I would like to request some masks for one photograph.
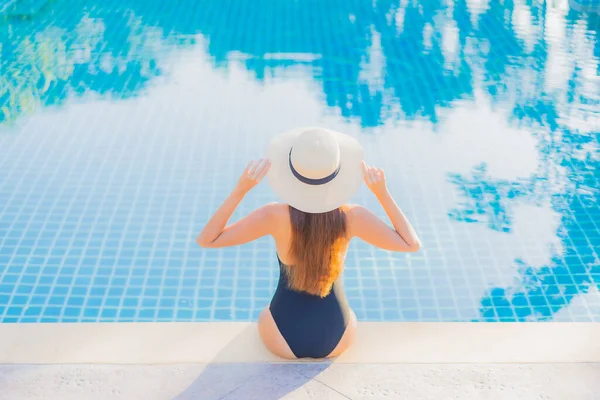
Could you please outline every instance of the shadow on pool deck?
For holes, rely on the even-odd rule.
[[[246,337],[256,332],[249,332],[256,329],[255,325],[250,325],[239,333],[214,359],[186,389],[172,399],[174,400],[203,399],[238,399],[242,400],[247,399],[273,400],[282,398],[287,394],[303,386],[325,370],[331,365],[331,361],[311,362],[293,362],[269,363],[265,362],[237,363],[223,362],[219,360],[230,358],[231,352],[240,350],[240,341],[247,342]]]
[[[264,363],[232,364],[209,364],[192,384],[178,395],[173,400],[210,399],[251,399],[272,400],[279,399],[305,385],[330,366],[329,362],[306,364],[268,364]]]

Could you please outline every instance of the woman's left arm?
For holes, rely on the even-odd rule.
[[[260,160],[249,163],[239,180],[235,188],[211,218],[195,241],[202,247],[215,248],[243,244],[269,234],[272,224],[272,205],[266,205],[254,211],[245,217],[231,225],[227,226],[228,221],[239,204],[248,192],[261,181],[268,171],[271,162],[267,160]]]

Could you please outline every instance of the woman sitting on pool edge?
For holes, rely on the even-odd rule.
[[[287,359],[336,357],[345,351],[353,341],[356,329],[356,316],[349,307],[343,290],[341,274],[349,242],[353,237],[357,237],[377,247],[391,251],[412,252],[419,250],[420,243],[416,233],[388,191],[383,170],[365,165],[363,149],[355,139],[347,135],[321,128],[299,128],[275,137],[268,146],[267,158],[249,163],[233,191],[210,219],[196,240],[201,247],[216,248],[244,244],[270,234],[275,241],[280,271],[279,283],[270,304],[260,315],[258,322],[259,333],[266,347],[276,355]],[[260,182],[265,175],[274,191],[283,201],[262,206],[237,222],[227,225],[229,219],[247,192]],[[382,205],[393,225],[394,230],[363,206],[346,204],[359,188],[363,179]]]

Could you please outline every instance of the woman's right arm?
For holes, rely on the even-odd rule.
[[[373,213],[364,207],[360,206],[352,206],[348,211],[351,236],[356,236],[377,247],[390,251],[413,252],[418,251],[420,247],[420,241],[412,226],[387,189],[384,172],[380,169],[368,166],[363,161],[363,173],[366,184],[378,199],[392,223],[394,229],[392,229]]]

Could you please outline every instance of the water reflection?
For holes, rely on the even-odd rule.
[[[61,4],[47,5],[25,19],[17,18],[7,12],[7,17],[0,25],[0,63],[2,70],[0,77],[0,123],[14,122],[19,116],[30,113],[40,106],[61,105],[68,97],[94,94],[126,98],[136,95],[150,80],[161,73],[160,61],[173,45],[193,42],[192,38],[181,36],[167,37],[161,27],[146,25],[141,18],[126,7],[115,13],[115,4],[109,4],[80,1],[71,3],[68,10]]]
[[[222,165],[230,169],[278,131],[295,124],[320,123],[354,134],[369,133],[363,140],[368,153],[396,176],[391,185],[397,190],[428,244],[421,256],[402,258],[353,246],[347,273],[349,296],[361,319],[450,319],[501,320],[548,319],[575,300],[585,303],[570,313],[571,319],[600,319],[590,311],[592,296],[600,286],[598,206],[599,197],[600,45],[597,20],[559,5],[526,1],[483,2],[459,1],[382,1],[374,3],[333,1],[248,3],[227,1],[184,2],[174,7],[143,0],[90,2],[81,0],[40,10],[30,21],[7,20],[0,27],[2,70],[0,77],[0,123],[8,125],[41,106],[59,105],[77,97],[92,105],[94,95],[124,99],[144,93],[135,105],[116,103],[101,127],[89,129],[88,135],[99,134],[107,141],[119,142],[116,118],[127,119],[134,130],[141,121],[139,108],[145,110],[143,123],[153,141],[135,143],[140,154],[151,153],[159,165],[212,172]],[[186,258],[170,258],[173,241],[156,245],[172,265],[202,260],[207,288],[200,286],[194,293],[217,299],[217,307],[234,309],[233,318],[246,318],[256,312],[242,301],[231,306],[235,293],[216,294],[215,284],[230,289],[232,280],[210,266],[221,262],[185,248]],[[161,203],[162,214],[171,206],[188,216],[208,212],[214,200],[188,189],[165,171],[159,181],[184,195]],[[270,272],[255,268],[252,296],[262,305],[273,282]],[[139,172],[140,184],[123,190],[153,196],[159,186]],[[214,161],[217,167],[192,159],[185,165],[177,152],[183,145]],[[213,178],[202,178],[201,186],[220,193],[227,189]],[[206,132],[202,143],[184,134],[197,126]],[[188,288],[174,285],[180,296],[194,302]],[[188,225],[177,219],[171,229],[188,233]],[[153,113],[165,106],[165,98],[173,106],[161,116]],[[60,123],[78,118],[72,113],[56,117]],[[239,252],[224,252],[225,258],[239,262]],[[239,144],[230,153],[222,150],[228,141]],[[214,311],[196,318],[217,318]],[[145,222],[148,210],[138,207]],[[45,124],[29,120],[29,128]],[[98,216],[112,210],[97,209]]]

